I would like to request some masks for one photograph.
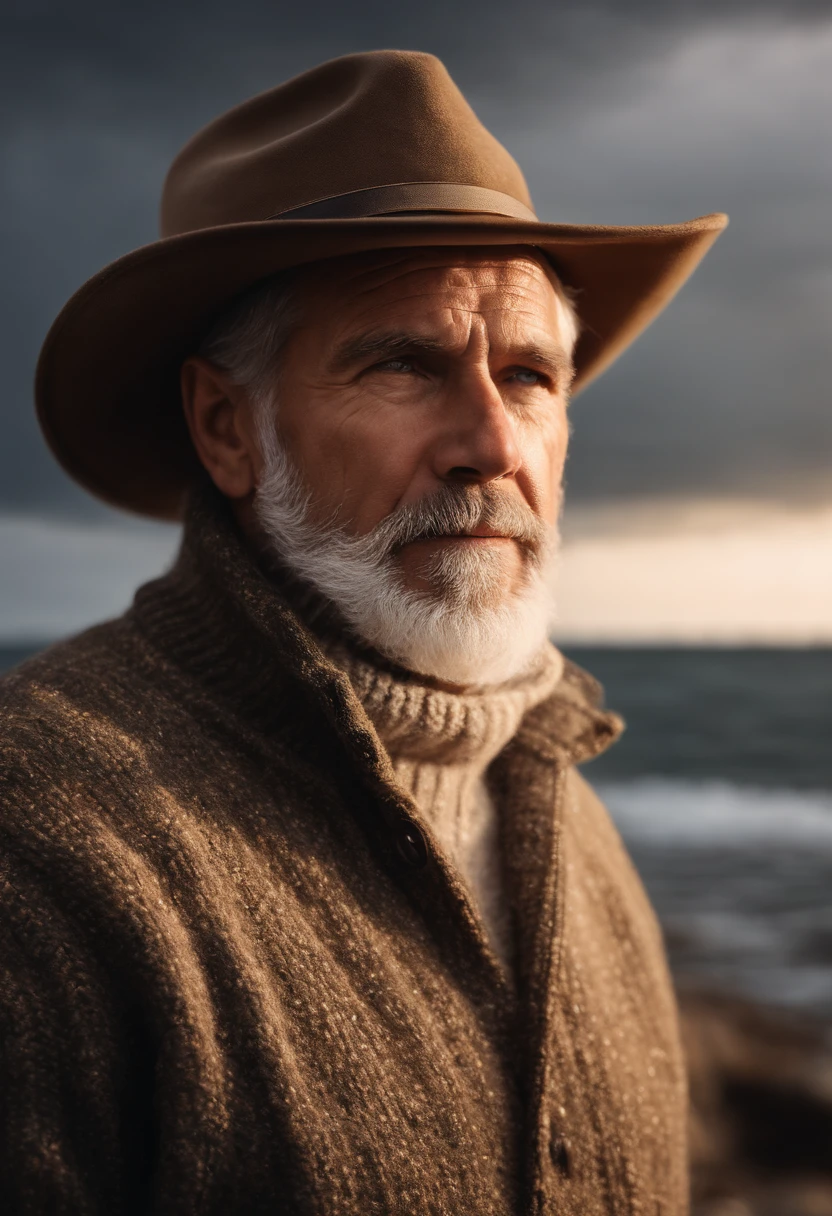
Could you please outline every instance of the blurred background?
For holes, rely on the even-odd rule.
[[[40,436],[31,404],[33,366],[47,328],[67,297],[106,262],[156,237],[158,199],[167,164],[190,134],[224,109],[333,55],[391,46],[431,51],[441,57],[479,115],[521,162],[540,218],[561,223],[669,223],[724,209],[732,224],[666,313],[573,407],[558,638],[564,651],[595,674],[630,727],[619,745],[588,769],[621,827],[662,919],[683,1004],[694,1100],[693,1137],[698,1212],[832,1214],[832,678],[832,3],[755,1],[479,0],[287,4],[277,0],[147,0],[4,3],[0,53],[3,266],[0,290],[4,438],[0,453],[0,667],[126,607],[136,586],[171,561],[179,530],[143,522],[97,503],[61,472]]]

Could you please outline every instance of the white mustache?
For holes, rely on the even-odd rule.
[[[378,557],[389,556],[414,541],[469,534],[480,526],[516,540],[534,556],[539,556],[547,546],[553,530],[526,507],[513,498],[489,485],[472,487],[448,484],[435,493],[414,503],[402,505],[383,520],[364,539]]]

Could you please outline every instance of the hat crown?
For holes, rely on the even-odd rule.
[[[523,173],[509,153],[482,125],[440,61],[431,54],[402,51],[374,51],[332,59],[226,112],[197,133],[178,154],[168,172],[162,196],[161,231],[164,237],[215,226],[263,220],[332,197],[403,183],[443,183],[478,187],[508,195],[527,207],[532,207]]]

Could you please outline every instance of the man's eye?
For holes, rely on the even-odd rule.
[[[521,368],[512,373],[512,378],[524,385],[533,385],[542,383],[543,379],[542,375],[534,370]]]
[[[412,361],[401,359],[390,359],[375,365],[375,370],[384,370],[396,372],[407,372],[415,370]]]

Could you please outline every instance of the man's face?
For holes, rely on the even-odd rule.
[[[557,521],[568,433],[566,407],[571,368],[560,304],[544,265],[527,249],[417,250],[347,258],[308,269],[298,283],[301,320],[283,351],[276,409],[281,440],[311,494],[310,514],[317,523],[334,523],[352,536],[365,535],[399,507],[420,502],[449,484],[492,488],[518,508],[553,526]],[[520,543],[481,526],[468,535],[422,539],[403,545],[396,555],[405,587],[417,591],[426,589],[424,570],[430,559],[449,546],[487,548],[504,595],[515,590],[524,569]]]

